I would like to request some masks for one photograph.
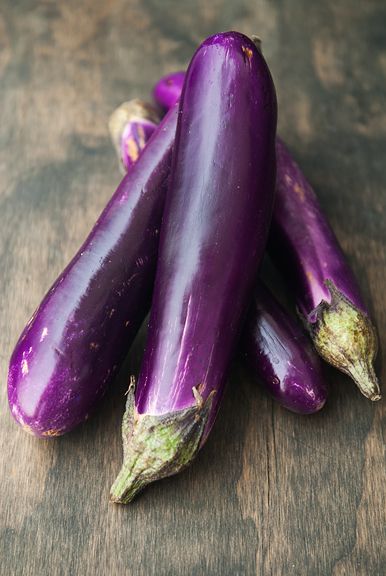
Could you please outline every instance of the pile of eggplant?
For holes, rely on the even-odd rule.
[[[162,78],[153,90],[158,109],[138,100],[125,103],[112,114],[109,127],[125,176],[81,248],[50,289],[19,338],[11,358],[8,379],[9,406],[15,419],[26,431],[43,438],[62,435],[87,419],[112,383],[143,321],[151,310],[144,354],[138,380],[131,379],[122,427],[124,458],[122,468],[111,490],[111,500],[126,504],[150,482],[179,472],[190,463],[206,441],[217,415],[231,362],[237,352],[246,358],[256,379],[284,408],[307,415],[322,409],[328,395],[320,357],[352,377],[363,394],[373,401],[381,398],[373,363],[377,350],[377,337],[357,284],[314,193],[283,142],[276,135],[277,106],[274,84],[258,43],[235,31],[210,36],[196,51],[187,70]],[[297,306],[300,321],[296,321],[278,302],[258,274],[266,249],[281,272]],[[166,113],[160,122],[160,110]]]

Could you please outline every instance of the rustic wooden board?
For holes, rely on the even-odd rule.
[[[19,332],[45,292],[82,241],[120,179],[106,127],[109,114],[121,101],[137,95],[146,97],[154,79],[163,73],[185,66],[197,43],[212,32],[233,28],[261,35],[277,86],[280,106],[280,128],[318,193],[361,284],[379,327],[382,352],[386,346],[386,228],[385,224],[386,82],[386,4],[381,1],[327,0],[323,2],[264,0],[163,0],[65,0],[2,0],[0,7],[0,337],[1,382],[0,421],[0,574],[5,575],[193,575],[380,576],[386,573],[386,521],[384,448],[385,402],[374,405],[362,398],[346,378],[328,368],[331,396],[321,415],[300,418],[283,410],[260,392],[241,366],[234,366],[224,406],[211,438],[193,466],[183,474],[150,487],[130,508],[108,504],[108,489],[121,464],[120,427],[128,371],[138,370],[142,341],[137,344],[118,383],[93,419],[66,437],[41,442],[20,431],[8,413],[5,385],[8,359]]]

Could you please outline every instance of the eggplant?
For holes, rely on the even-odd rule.
[[[175,104],[179,100],[184,82],[185,72],[179,71],[167,75],[161,78],[154,87],[153,92],[153,96],[157,104],[158,104],[165,110],[167,110]]]
[[[277,166],[276,202],[272,224],[269,247],[279,267],[283,271],[295,294],[298,310],[318,352],[325,360],[352,378],[364,396],[374,401],[381,398],[379,385],[374,371],[373,364],[377,351],[377,335],[362,297],[358,285],[333,232],[323,213],[317,197],[283,142],[278,138],[276,142]]]
[[[174,141],[177,119],[177,107],[171,109],[152,137],[138,161],[124,178],[81,248],[53,285],[23,331],[11,357],[8,378],[8,395],[10,408],[15,419],[27,431],[38,436],[56,436],[67,432],[86,419],[111,383],[149,309],[154,278],[159,239],[159,229],[171,165],[171,152]]]
[[[249,317],[244,332],[242,354],[248,358],[252,375],[273,398],[280,404],[291,411],[301,414],[310,414],[318,411],[324,406],[327,396],[327,389],[320,360],[312,346],[310,340],[298,324],[283,308],[264,284],[260,281],[253,296],[253,304],[249,311]]]
[[[380,388],[373,366],[378,346],[376,331],[362,297],[356,280],[351,270],[314,192],[281,139],[277,137],[277,182],[276,199],[269,245],[269,250],[293,291],[301,317],[317,351],[323,359],[352,378],[364,396],[374,401],[381,398]],[[176,102],[176,89],[167,94],[167,77],[163,77],[162,104]]]
[[[160,120],[159,114],[150,104],[138,99],[133,99],[120,105],[111,115],[109,121],[109,131],[123,172],[127,172],[137,160],[146,143],[154,132]]]
[[[122,468],[111,490],[111,498],[114,502],[127,503],[150,482],[177,473],[191,462],[207,438],[217,413],[227,373],[237,342],[267,239],[274,199],[275,167],[276,96],[271,76],[263,58],[249,38],[235,31],[211,36],[198,48],[188,68],[181,97],[171,175],[162,224],[157,269],[146,348],[136,389],[130,388],[122,428],[124,459]]]
[[[244,353],[253,371],[253,376],[258,378],[263,387],[274,399],[287,409],[300,414],[309,414],[317,412],[324,406],[327,396],[327,389],[324,378],[320,359],[316,354],[310,341],[299,325],[284,309],[272,295],[261,280],[255,288],[253,299],[243,337],[243,347]]]

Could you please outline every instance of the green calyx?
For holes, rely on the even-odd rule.
[[[352,378],[364,396],[374,401],[379,400],[381,395],[378,381],[374,371],[373,364],[377,351],[377,338],[375,329],[367,315],[353,305],[336,287],[331,281],[325,281],[331,295],[331,304],[323,301],[316,310],[317,319],[315,323],[306,323],[317,351],[326,361]]]
[[[134,386],[133,381],[129,387],[125,413],[122,425],[123,455],[123,465],[111,489],[110,498],[115,503],[129,503],[148,484],[159,479],[173,475],[179,472],[191,463],[198,451],[212,403],[214,392],[204,401],[195,387],[192,391],[195,404],[189,408],[156,416],[138,413],[135,407],[134,392]]]

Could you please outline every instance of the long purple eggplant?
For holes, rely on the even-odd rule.
[[[249,315],[243,338],[243,350],[249,361],[252,371],[252,375],[273,398],[284,407],[296,413],[309,414],[317,412],[324,406],[327,396],[327,387],[324,380],[321,362],[309,339],[298,324],[281,306],[265,286],[259,282],[254,293],[253,304],[249,311]],[[146,144],[146,138],[140,142],[138,148],[140,152]],[[136,121],[140,125],[140,115]],[[120,130],[124,135],[127,130]]]
[[[285,272],[286,279],[292,286],[302,318],[316,349],[323,359],[351,377],[364,396],[372,400],[379,400],[381,396],[373,365],[377,351],[377,336],[366,306],[362,299],[358,285],[330,226],[312,189],[282,141],[278,138],[276,143],[277,151],[277,188],[272,230],[269,248],[274,255],[279,268]],[[168,93],[168,76],[158,82],[153,92],[156,98],[160,87],[163,108],[167,109],[176,102],[177,92],[175,85]],[[183,73],[177,72],[180,82]]]
[[[109,118],[109,130],[117,155],[124,172],[129,170],[134,163],[138,160],[139,156],[145,145],[154,132],[160,120],[158,113],[151,105],[138,99],[133,99],[120,105]],[[172,107],[168,105],[168,110]]]
[[[11,358],[8,379],[8,397],[13,416],[24,429],[38,436],[56,436],[67,432],[86,419],[114,377],[149,309],[154,278],[159,239],[159,228],[163,210],[177,121],[177,106],[167,115],[149,142],[141,157],[124,178],[82,247],[49,291],[22,333]]]
[[[279,266],[285,273],[287,279],[292,285],[300,314],[317,350],[325,360],[350,376],[364,395],[371,400],[379,400],[381,396],[379,386],[373,365],[377,350],[377,336],[362,298],[356,281],[333,232],[324,215],[314,192],[282,141],[278,138],[276,142],[277,166],[276,202],[270,237],[270,248]]]
[[[251,40],[239,33],[229,32],[210,37],[197,50],[188,69],[180,102],[180,111],[174,148],[172,174],[163,217],[156,278],[147,343],[136,391],[130,390],[122,429],[124,449],[123,466],[112,488],[111,497],[114,502],[127,503],[150,482],[177,473],[191,462],[210,431],[218,409],[226,377],[252,291],[259,263],[265,248],[274,200],[275,160],[276,96],[268,67]]]
[[[259,282],[255,289],[253,301],[243,335],[243,348],[253,372],[268,393],[283,406],[292,411],[303,414],[315,413],[324,406],[327,396],[327,389],[323,376],[321,361],[316,354],[308,337],[294,319],[279,304],[262,282]]]

